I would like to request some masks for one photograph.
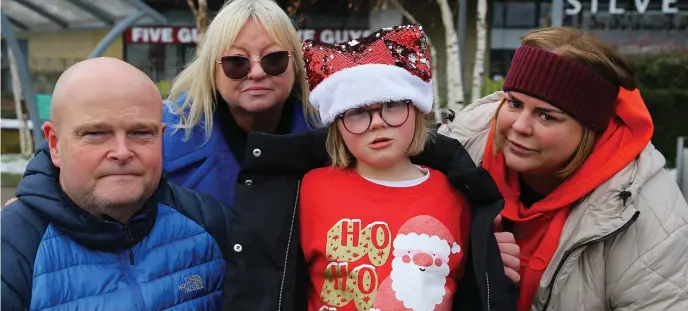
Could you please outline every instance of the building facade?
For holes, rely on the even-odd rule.
[[[155,6],[157,0],[147,2],[169,20],[167,25],[153,25],[137,26],[127,29],[123,35],[123,58],[128,62],[146,72],[157,84],[169,84],[180,71],[194,58],[197,35],[194,18],[185,1],[182,5],[178,4]],[[359,7],[348,7],[349,0],[329,0],[327,1],[302,1],[302,5],[292,15],[302,40],[308,39],[331,43],[336,43],[359,38],[370,34],[370,30],[387,26],[398,25],[402,22],[401,14],[395,10],[382,10],[371,13],[369,0],[357,1]],[[208,8],[211,13],[220,9],[219,4],[211,1]],[[277,1],[289,13],[291,1]]]
[[[624,54],[635,54],[674,51],[688,51],[688,1],[678,0],[563,0],[564,6],[563,25],[578,27],[592,32],[606,43],[615,47]],[[493,77],[506,75],[514,50],[519,46],[521,37],[530,30],[551,25],[552,0],[496,0],[493,4],[490,23],[491,29],[490,73]]]

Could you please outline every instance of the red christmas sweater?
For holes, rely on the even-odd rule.
[[[395,187],[378,184],[365,179],[353,170],[322,168],[307,172],[302,183],[299,216],[301,231],[300,238],[307,263],[312,286],[309,290],[309,311],[332,310],[451,310],[456,283],[463,276],[464,248],[468,242],[470,215],[467,204],[459,193],[455,191],[441,172],[430,169],[428,179],[414,186]]]

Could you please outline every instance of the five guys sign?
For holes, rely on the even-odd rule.
[[[149,27],[133,27],[128,29],[125,33],[124,39],[126,43],[163,44],[195,44],[197,40],[197,31],[195,27],[165,26],[153,26]],[[338,43],[360,38],[371,34],[371,31],[359,29],[304,29],[298,31],[301,40],[305,40],[309,39],[327,43]]]

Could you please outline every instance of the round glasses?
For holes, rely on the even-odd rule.
[[[279,51],[263,55],[259,61],[251,61],[248,57],[236,55],[222,57],[218,62],[221,66],[224,74],[229,78],[235,80],[241,80],[247,77],[252,67],[252,63],[259,63],[264,72],[268,75],[273,77],[280,76],[286,72],[289,64],[289,59],[292,55],[287,51]]]
[[[337,117],[342,120],[344,128],[349,132],[356,135],[364,133],[369,129],[372,122],[374,112],[379,111],[380,117],[389,127],[398,127],[402,125],[407,121],[409,114],[410,100],[405,100],[403,101],[384,102],[380,107],[374,108],[358,108],[350,109]]]

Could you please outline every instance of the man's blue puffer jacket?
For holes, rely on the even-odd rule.
[[[30,162],[16,192],[18,200],[3,209],[1,214],[2,256],[2,310],[216,310],[220,308],[223,279],[226,271],[227,225],[229,221],[226,210],[217,200],[167,183],[163,178],[156,192],[143,209],[125,225],[113,220],[95,218],[76,206],[61,189],[58,182],[59,170],[52,165],[48,148],[45,142]]]

